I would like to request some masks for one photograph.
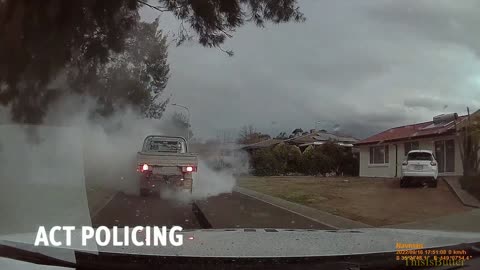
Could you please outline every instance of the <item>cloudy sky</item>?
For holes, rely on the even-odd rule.
[[[167,89],[172,95],[172,103],[184,104],[190,108],[193,128],[196,136],[205,137],[215,136],[223,130],[231,130],[247,124],[269,133],[284,131],[290,132],[297,127],[307,130],[314,127],[330,130],[337,124],[343,132],[362,138],[384,129],[399,125],[431,120],[434,115],[449,112],[465,113],[467,105],[473,110],[480,109],[480,2],[475,0],[450,1],[436,0],[425,1],[413,0],[338,1],[300,0],[300,7],[307,17],[307,22],[299,24],[268,25],[263,29],[250,25],[240,28],[223,47],[235,51],[235,57],[229,57],[217,49],[206,49],[192,42],[179,47],[171,46],[169,57],[172,73]],[[163,13],[161,20],[166,31],[176,30],[176,22]],[[159,14],[154,10],[143,8],[141,14],[144,20],[151,21]],[[179,109],[171,106],[169,110]]]

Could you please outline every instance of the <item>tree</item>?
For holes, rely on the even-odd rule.
[[[334,165],[334,161],[327,155],[322,152],[320,148],[312,148],[303,152],[301,159],[301,169],[304,174],[311,175],[317,175],[319,174],[324,175],[331,172]]]
[[[175,112],[169,117],[164,117],[160,122],[160,130],[165,133],[166,132],[172,136],[181,136],[189,139],[193,137],[193,131],[191,130],[191,126],[188,118],[184,113]]]
[[[354,176],[358,176],[359,174],[359,153],[354,153],[351,148],[348,148],[344,150],[344,152],[343,157],[339,166],[339,173],[341,173],[344,175]]]
[[[344,174],[349,175],[357,175],[359,165],[359,161],[357,157],[353,153],[351,148],[340,146],[335,142],[331,141],[321,145],[320,150],[323,154],[327,155],[332,161],[332,166],[330,172],[335,172],[336,175],[340,175]]]
[[[301,160],[301,153],[300,149],[296,146],[283,143],[279,143],[278,145],[274,146],[272,150],[275,156],[278,161],[278,169],[281,174],[298,172]]]
[[[280,161],[272,150],[272,149],[267,148],[265,149],[261,149],[254,152],[251,155],[250,161],[253,168],[253,172],[255,175],[268,176],[273,175],[277,175],[281,173],[281,168],[282,164],[281,159]]]
[[[206,1],[158,0],[159,5],[155,6],[139,0],[89,0],[67,1],[48,0],[40,1],[18,0],[5,0],[0,2],[0,67],[0,101],[3,106],[9,105],[14,121],[26,123],[40,123],[49,107],[62,93],[63,89],[49,87],[50,83],[67,67],[74,68],[79,55],[92,64],[90,71],[98,66],[109,61],[112,54],[120,53],[125,49],[127,33],[136,27],[140,20],[137,10],[144,4],[161,12],[170,12],[181,21],[177,44],[196,36],[198,42],[204,46],[221,48],[221,44],[239,27],[250,21],[261,27],[266,22],[281,23],[291,21],[304,21],[304,16],[298,9],[296,0],[273,1],[269,0],[212,0]],[[193,34],[185,27],[185,23],[193,30]]]
[[[180,131],[180,135],[183,136],[188,133],[188,139],[193,137],[193,131],[191,130],[191,126],[188,118],[185,114],[176,112],[172,115],[171,122],[173,124],[174,128]]]
[[[331,161],[330,165],[329,172],[334,172],[338,175],[340,173],[340,169],[342,164],[345,157],[344,148],[332,141],[330,141],[325,143],[319,147],[319,151],[325,155],[328,156]]]
[[[282,132],[278,134],[275,138],[276,139],[284,140],[289,138],[288,137],[286,133],[287,132]]]
[[[251,125],[246,125],[241,128],[241,129],[239,133],[239,137],[237,141],[238,143],[243,144],[251,144],[272,138],[267,134],[263,134],[260,132],[256,131],[256,129]]]
[[[241,127],[238,137],[239,135],[238,142],[240,143],[244,143],[250,139],[256,132],[255,127],[254,129],[253,125],[245,125]]]
[[[84,54],[79,55],[75,62],[67,70],[67,84],[75,93],[84,94],[93,97],[97,100],[97,113],[103,116],[109,116],[119,109],[129,106],[136,109],[145,117],[159,119],[162,115],[169,100],[160,100],[160,96],[167,84],[169,72],[169,65],[167,61],[167,47],[166,38],[158,28],[158,19],[151,23],[139,23],[127,34],[124,52],[112,54],[108,61],[100,65],[96,64]]]
[[[350,175],[356,175],[358,170],[358,158],[355,157],[350,148],[343,147],[332,141],[324,144],[318,147],[309,146],[302,155],[300,169],[306,174],[315,175],[320,174],[324,175],[328,173],[334,173],[337,175],[345,174]]]
[[[293,138],[294,137],[301,135],[304,131],[300,128],[296,128],[296,129],[292,131]]]
[[[464,176],[474,176],[479,174],[480,164],[480,123],[477,119],[479,118],[478,111],[473,115],[471,117],[469,113],[468,115],[465,124],[460,127],[461,139],[460,149],[461,159],[462,157],[463,172]],[[476,119],[470,119],[473,118],[474,115]]]

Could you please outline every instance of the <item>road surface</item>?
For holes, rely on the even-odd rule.
[[[332,229],[327,226],[291,212],[237,192],[232,192],[196,201],[196,205],[200,211],[194,211],[191,204],[164,200],[157,196],[139,197],[126,195],[118,192],[109,203],[93,217],[92,223],[95,227],[100,226],[165,226],[169,227],[175,225],[181,226],[185,229],[220,228],[267,228],[290,229]]]

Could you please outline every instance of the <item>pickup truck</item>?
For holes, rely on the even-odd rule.
[[[169,188],[178,191],[192,192],[194,174],[196,174],[198,169],[198,160],[197,155],[188,152],[188,148],[187,141],[182,137],[177,137],[152,135],[146,137],[141,151],[137,153],[137,171],[139,175],[140,196],[146,196],[154,191],[164,188]]]

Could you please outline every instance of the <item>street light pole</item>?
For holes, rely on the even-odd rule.
[[[190,112],[188,107],[174,103],[170,105],[175,106],[183,108],[187,111],[187,119],[188,117],[187,122],[188,120],[187,125],[188,123],[187,132],[186,139],[189,140],[189,136],[190,122]]]

